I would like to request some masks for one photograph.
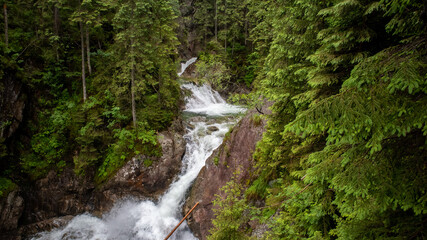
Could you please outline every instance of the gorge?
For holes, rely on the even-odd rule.
[[[181,210],[186,192],[198,174],[201,168],[205,165],[205,161],[221,143],[225,135],[237,120],[236,115],[242,114],[246,109],[227,104],[217,92],[213,90],[207,85],[197,86],[192,83],[184,83],[181,88],[191,91],[191,95],[185,99],[186,104],[184,112],[187,116],[184,124],[190,127],[184,137],[187,143],[186,152],[182,160],[183,162],[181,172],[178,177],[170,186],[166,193],[156,201],[119,200],[109,212],[103,214],[102,218],[98,218],[92,215],[86,214],[75,217],[65,227],[47,232],[38,234],[31,239],[47,240],[62,239],[135,239],[154,240],[163,238],[179,223]],[[170,239],[196,239],[184,223],[174,234]],[[186,67],[195,62],[195,57],[183,65],[181,74],[185,71]]]
[[[0,233],[0,239],[10,240],[35,239],[161,239],[196,202],[200,204],[172,238],[209,240],[288,239],[425,239],[427,216],[427,139],[427,1],[423,0],[146,0],[3,0],[0,20]]]

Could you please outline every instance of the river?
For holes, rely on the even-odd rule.
[[[183,115],[188,127],[185,137],[186,143],[186,153],[182,159],[183,163],[180,175],[171,185],[165,194],[156,202],[145,200],[141,201],[133,200],[125,200],[116,204],[110,212],[106,213],[100,218],[87,213],[74,217],[65,227],[38,234],[31,239],[46,240],[71,239],[110,240],[163,240],[168,234],[179,222],[182,217],[181,211],[187,191],[210,155],[222,142],[225,135],[237,120],[237,115],[246,109],[228,104],[217,92],[211,89],[209,85],[198,86],[192,83],[185,83],[180,86],[185,91],[190,91],[191,95],[185,97],[186,105]],[[173,240],[195,240],[185,221],[169,239]],[[188,66],[195,62],[197,58],[193,58],[182,65],[181,71],[178,75],[182,74]]]

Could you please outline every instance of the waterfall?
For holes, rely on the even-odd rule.
[[[189,66],[194,63],[197,59],[197,57],[194,57],[190,59],[186,62],[181,64],[181,72],[177,74],[179,75],[177,76],[181,76],[184,73],[188,66]]]
[[[98,218],[89,214],[82,214],[72,219],[65,227],[38,234],[31,239],[47,240],[66,239],[86,239],[97,240],[101,239],[116,240],[126,239],[151,240],[164,239],[168,234],[179,222],[182,217],[181,212],[186,192],[204,165],[206,160],[221,143],[225,135],[236,121],[235,114],[243,112],[245,109],[235,106],[226,103],[217,92],[213,90],[207,85],[197,86],[191,83],[181,85],[183,89],[191,90],[192,95],[187,97],[185,111],[188,116],[186,122],[193,126],[185,135],[186,143],[186,153],[183,159],[183,165],[179,177],[171,185],[165,194],[160,198],[158,202],[127,200],[116,204],[111,211]],[[172,236],[171,240],[195,240],[185,221]],[[196,59],[193,58],[183,65],[182,72]],[[207,128],[215,126],[217,130],[212,132]]]

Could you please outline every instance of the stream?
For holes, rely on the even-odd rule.
[[[186,104],[183,117],[187,126],[187,132],[184,137],[186,141],[186,153],[182,159],[183,163],[181,172],[163,196],[156,202],[145,200],[141,201],[127,200],[116,204],[111,211],[99,218],[87,213],[74,217],[65,227],[38,234],[31,239],[48,240],[66,239],[117,240],[133,239],[144,240],[163,240],[173,228],[178,224],[182,217],[181,210],[185,199],[185,195],[207,159],[222,142],[225,135],[236,122],[239,114],[246,110],[243,108],[228,104],[219,94],[207,85],[198,86],[192,83],[185,83],[181,85],[183,91],[192,93],[185,97]],[[198,239],[193,236],[185,221],[169,239],[174,240],[191,240]],[[180,76],[188,66],[195,62],[197,58],[193,58],[182,65]]]

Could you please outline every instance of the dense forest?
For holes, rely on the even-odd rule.
[[[156,132],[166,128],[179,113],[181,98],[176,74],[179,61],[178,45],[190,44],[186,34],[195,33],[190,43],[196,46],[192,53],[198,55],[196,78],[230,95],[232,100],[258,110],[257,118],[268,119],[268,127],[254,154],[257,170],[247,182],[230,181],[222,190],[228,194],[214,200],[216,215],[209,239],[248,239],[252,231],[248,221],[258,221],[269,229],[262,235],[266,239],[425,239],[427,226],[427,51],[427,1],[423,0],[244,0],[195,0],[190,2],[169,0],[21,0],[3,2],[3,10],[0,75],[2,79],[0,90],[4,96],[11,94],[12,83],[19,83],[26,103],[23,120],[15,132],[17,121],[3,96],[1,101],[0,170],[0,195],[5,194],[19,184],[40,178],[53,168],[60,173],[65,166],[72,166],[77,175],[95,171],[94,181],[100,184],[135,154],[160,155]],[[232,95],[236,88],[249,88],[251,93]],[[272,114],[265,114],[264,105],[271,103]]]
[[[178,112],[179,88],[176,79],[177,39],[175,35],[176,21],[176,12],[169,1],[25,1],[6,1],[3,5],[4,21],[1,28],[5,30],[4,39],[0,44],[1,52],[1,74],[2,78],[1,93],[9,94],[13,82],[19,82],[26,99],[25,116],[17,134],[8,137],[9,128],[18,120],[12,118],[13,109],[8,109],[7,102],[2,105],[2,117],[1,164],[2,175],[1,184],[2,192],[13,186],[11,180],[3,177],[20,175],[33,180],[45,175],[50,168],[59,171],[68,164],[73,164],[76,172],[83,175],[87,170],[96,171],[96,182],[102,182],[131,155],[141,153],[154,155],[159,154],[155,132],[166,127]]]
[[[427,114],[427,57],[426,53],[427,2],[394,0],[372,1],[345,0],[323,1],[298,0],[276,1],[247,0],[244,4],[237,1],[198,1],[195,17],[202,42],[208,37],[224,49],[225,68],[230,75],[222,78],[226,85],[229,79],[246,83],[254,88],[251,94],[235,97],[239,100],[247,100],[251,106],[261,109],[263,99],[274,102],[271,116],[265,116],[269,122],[268,128],[254,155],[258,170],[248,186],[244,183],[230,183],[224,187],[227,197],[219,197],[215,203],[217,207],[211,239],[245,239],[253,231],[246,223],[254,219],[267,224],[270,230],[263,237],[271,239],[422,239],[426,237],[427,205],[426,192],[427,174],[426,128]],[[214,64],[216,58],[203,53],[199,66]]]

